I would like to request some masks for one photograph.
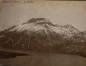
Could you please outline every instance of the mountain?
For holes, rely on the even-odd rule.
[[[26,31],[26,32],[30,33],[30,31],[35,32],[41,32],[41,30],[45,31],[46,35],[48,31],[48,30],[52,32],[54,32],[60,34],[64,36],[64,38],[72,38],[76,36],[80,36],[80,31],[71,25],[63,25],[65,26],[59,25],[55,25],[51,23],[48,19],[42,18],[36,18],[38,19],[33,18],[32,19],[25,23],[14,26],[13,26],[7,30],[11,32],[13,31],[22,32]]]
[[[45,18],[33,18],[28,21],[24,23],[17,25],[12,26],[12,27],[5,30],[1,32],[0,31],[0,35],[2,35],[4,36],[0,38],[0,44],[1,42],[0,46],[4,48],[8,48],[19,49],[29,50],[33,52],[42,52],[47,53],[45,52],[49,53],[47,52],[52,53],[57,53],[72,54],[84,56],[86,56],[86,48],[85,46],[86,42],[84,38],[82,33],[77,29],[71,25],[62,25],[64,26],[60,25],[54,24],[52,22]]]

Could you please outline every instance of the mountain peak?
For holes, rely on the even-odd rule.
[[[36,22],[34,23],[46,22],[51,22],[46,18],[32,18],[26,23],[33,23]]]
[[[31,23],[40,24],[48,24],[53,26],[54,24],[53,25],[51,21],[48,20],[50,19],[44,18],[32,18],[27,22],[23,24],[27,24]]]

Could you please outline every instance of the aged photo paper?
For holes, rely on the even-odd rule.
[[[48,1],[42,0],[4,0],[0,0],[0,64],[1,64],[0,66],[6,65],[7,66],[86,66],[86,2],[84,1],[56,1],[46,0]]]

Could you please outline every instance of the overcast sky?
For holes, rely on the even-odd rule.
[[[86,2],[79,2],[81,1],[75,2],[66,2],[66,1],[64,2],[60,1],[62,2],[56,1],[51,1],[53,2],[49,1],[50,2],[46,1],[42,1],[44,2],[40,2],[26,3],[5,3],[1,5],[3,6],[0,6],[1,7],[0,10],[0,26],[3,28],[7,28],[13,25],[22,23],[28,21],[30,18],[35,17],[35,18],[38,17],[42,17],[47,18],[54,23],[62,25],[69,24],[70,24],[74,26],[80,30],[86,30]]]

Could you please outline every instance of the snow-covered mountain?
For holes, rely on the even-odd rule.
[[[83,37],[83,34],[77,29],[71,25],[58,25],[54,24],[47,19],[45,18],[33,18],[28,21],[24,23],[17,25],[12,26],[12,27],[5,30],[0,33],[0,35],[4,35],[2,36],[4,37],[0,38],[0,43],[3,43],[0,46],[7,48],[9,47],[10,48],[23,49],[30,50],[36,52],[47,52],[62,53],[72,54],[76,54],[84,56],[86,55],[85,43],[86,43]]]
[[[51,32],[55,32],[55,33],[63,35],[65,38],[71,38],[75,36],[80,36],[80,31],[72,26],[73,25],[63,25],[65,26],[60,25],[56,25],[52,24],[53,23],[48,20],[49,19],[42,18],[32,18],[32,19],[25,23],[17,25],[12,27],[9,31],[13,31],[22,32],[26,31],[27,33],[27,34],[31,32],[38,32],[45,31],[46,34],[48,34],[48,30]]]

